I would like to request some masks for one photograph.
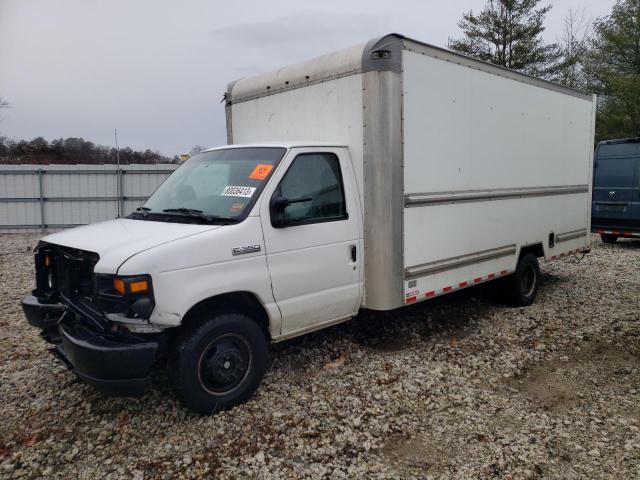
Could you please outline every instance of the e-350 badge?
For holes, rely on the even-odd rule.
[[[232,248],[232,255],[239,255],[251,253],[258,252],[262,249],[260,245],[249,245],[247,246],[236,247]]]

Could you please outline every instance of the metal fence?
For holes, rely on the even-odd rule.
[[[159,164],[157,165],[128,165],[118,168],[114,165],[0,165],[0,232],[21,232],[59,229],[77,226],[127,215],[142,203],[178,166],[174,164]]]

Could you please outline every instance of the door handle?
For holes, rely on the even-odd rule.
[[[350,247],[351,259],[354,264],[357,260],[357,249],[356,245],[351,245]]]

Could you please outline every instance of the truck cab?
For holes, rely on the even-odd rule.
[[[604,243],[615,243],[619,237],[640,238],[640,138],[602,141],[597,147],[594,168],[594,180],[592,214],[592,231],[600,234]]]
[[[37,287],[22,303],[29,321],[40,328],[80,378],[96,386],[125,391],[139,391],[147,384],[152,365],[161,357],[169,356],[170,379],[179,397],[193,410],[205,412],[243,400],[258,386],[266,361],[267,342],[293,337],[354,316],[359,309],[363,293],[362,249],[363,233],[360,196],[347,147],[337,145],[301,142],[293,144],[232,146],[208,150],[187,160],[144,204],[129,216],[49,235],[41,240],[36,253]]]

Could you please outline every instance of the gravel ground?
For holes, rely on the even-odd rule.
[[[256,396],[246,404],[207,418],[188,413],[176,403],[162,374],[158,374],[151,391],[138,398],[109,398],[82,384],[46,351],[46,345],[23,319],[18,300],[33,287],[31,248],[38,237],[25,235],[0,235],[0,478],[13,478],[387,478],[640,478],[640,241],[622,241],[610,247],[594,239],[593,252],[581,261],[571,258],[541,266],[545,279],[534,307],[510,309],[494,301],[482,290],[474,289],[388,314],[363,314],[351,322],[272,347],[269,371]]]

